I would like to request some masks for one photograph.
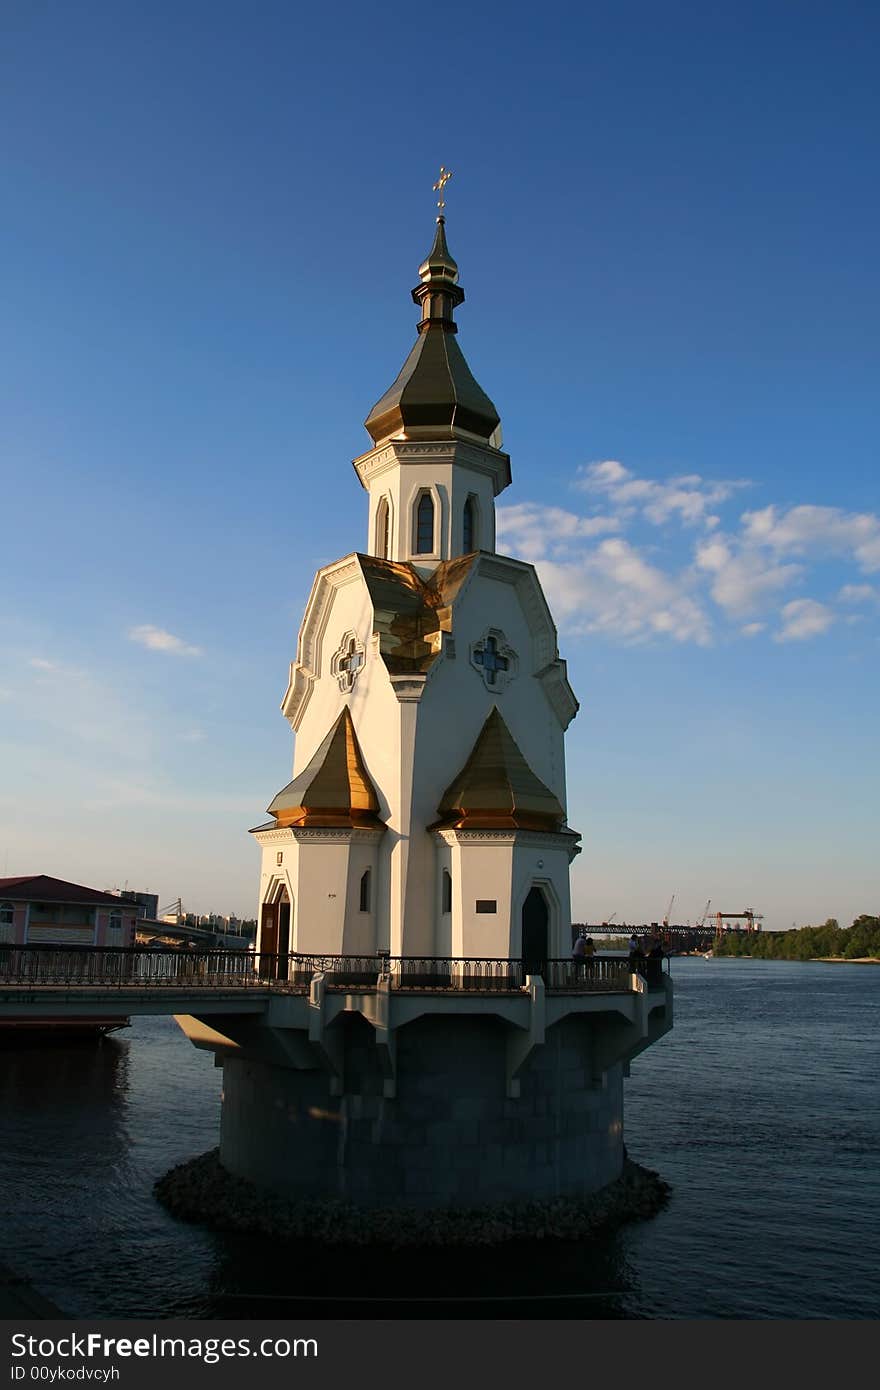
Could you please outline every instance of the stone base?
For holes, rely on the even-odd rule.
[[[350,1203],[320,1199],[285,1201],[272,1192],[231,1176],[220,1163],[218,1149],[171,1169],[155,1186],[156,1198],[177,1218],[197,1222],[216,1230],[270,1237],[273,1242],[320,1242],[321,1246],[414,1247],[484,1247],[518,1241],[581,1240],[657,1214],[668,1202],[670,1188],[656,1173],[626,1159],[619,1179],[585,1199],[562,1198],[437,1211],[402,1208],[369,1209]]]
[[[346,1014],[333,1026],[340,1030],[341,1083],[322,1070],[277,1066],[249,1057],[225,1056],[220,1161],[225,1172],[291,1198],[338,1198],[366,1208],[449,1208],[562,1197],[585,1198],[618,1179],[623,1169],[623,1066],[619,1061],[598,1072],[600,1022],[596,1017],[571,1015],[547,1030],[545,1042],[531,1052],[519,1072],[519,1098],[506,1096],[507,1028],[494,1017],[424,1015],[397,1031],[395,1098],[384,1096],[382,1061],[371,1026],[358,1014]]]

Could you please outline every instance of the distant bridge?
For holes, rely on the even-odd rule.
[[[711,924],[695,925],[649,923],[631,924],[617,922],[593,924],[576,923],[572,925],[572,932],[598,939],[606,937],[629,938],[634,933],[640,941],[646,936],[657,935],[667,950],[678,951],[705,951],[711,948],[718,935],[716,921],[713,916]],[[731,928],[735,932],[741,932],[743,928]]]
[[[247,950],[250,946],[250,938],[240,934],[226,933],[208,928],[187,927],[184,923],[170,923],[155,919],[142,918],[137,920],[135,929],[138,945],[146,945],[154,941],[179,942],[184,945],[190,942],[197,946]]]

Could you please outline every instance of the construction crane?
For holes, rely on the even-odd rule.
[[[696,922],[696,925],[701,928],[703,927],[711,905],[711,899],[706,901],[706,903],[702,913]]]
[[[607,918],[603,920],[602,925],[607,926],[611,924],[611,923],[617,915],[617,911],[613,911]]]
[[[756,930],[755,923],[763,920],[763,914],[757,913],[747,907],[742,913],[716,912],[716,935],[720,937],[723,932],[725,919],[738,920],[744,920],[746,924],[745,931],[750,932]],[[760,931],[760,926],[756,929]]]
[[[675,898],[675,892],[671,897],[667,908],[663,918],[663,924],[664,928],[668,928],[672,908]]]

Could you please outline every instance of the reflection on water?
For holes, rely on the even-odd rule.
[[[10,1260],[65,1310],[76,1316],[210,1316],[497,1317],[876,1317],[880,1296],[875,1252],[880,1238],[879,1120],[876,1103],[880,970],[869,967],[694,959],[675,961],[676,1019],[674,1031],[636,1060],[624,1095],[629,1153],[675,1185],[668,1210],[600,1241],[456,1252],[395,1252],[284,1247],[268,1239],[216,1235],[173,1220],[152,1199],[152,1182],[171,1166],[217,1144],[221,1075],[208,1055],[191,1048],[170,1018],[138,1019],[130,1030],[96,1043],[4,1043],[0,1049],[0,1179]],[[370,1302],[383,1292],[397,1303]]]

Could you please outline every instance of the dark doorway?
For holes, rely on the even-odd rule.
[[[277,977],[286,980],[288,973],[288,957],[290,942],[290,927],[291,903],[285,889],[278,906],[279,919]]]
[[[548,929],[549,915],[547,903],[544,893],[540,888],[533,886],[525,899],[522,910],[522,954],[524,975],[545,975],[548,955]]]
[[[261,915],[260,945],[258,969],[260,977],[267,978],[274,976],[276,963],[275,958],[278,948],[278,923],[277,910],[275,904],[263,903]]]

